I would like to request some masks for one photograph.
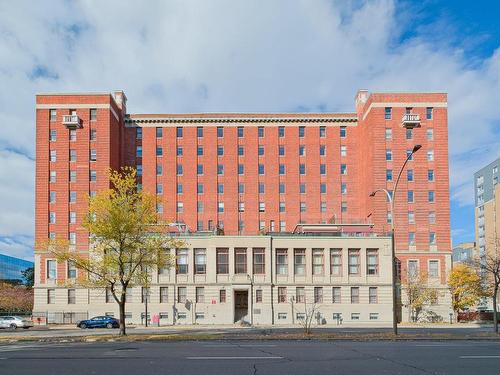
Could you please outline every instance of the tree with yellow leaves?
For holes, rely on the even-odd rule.
[[[476,269],[466,264],[456,264],[453,268],[448,277],[448,284],[452,299],[452,306],[455,313],[455,317],[458,317],[458,312],[474,306],[480,299],[486,295],[485,291],[482,285],[481,278]]]
[[[60,261],[71,262],[86,275],[77,279],[76,283],[87,288],[104,288],[109,291],[119,306],[120,324],[120,335],[126,335],[125,322],[126,289],[136,285],[145,287],[149,286],[152,269],[169,268],[173,263],[165,249],[182,247],[183,243],[166,234],[167,224],[159,222],[156,211],[155,196],[137,189],[136,178],[136,170],[130,167],[126,167],[119,171],[109,171],[110,188],[98,192],[96,196],[89,198],[89,209],[83,224],[90,234],[89,253],[77,251],[66,243],[49,243],[48,250]]]

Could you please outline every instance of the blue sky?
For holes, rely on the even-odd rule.
[[[287,111],[353,111],[354,96],[359,87],[374,91],[444,91],[449,93],[449,128],[452,235],[454,243],[474,239],[473,173],[500,155],[500,113],[497,109],[500,95],[500,23],[496,20],[500,5],[493,1],[459,1],[429,0],[417,1],[375,0],[273,0],[261,1],[211,0],[128,1],[55,1],[22,1],[0,2],[0,138],[0,252],[32,259],[34,212],[34,97],[37,92],[111,91],[123,88],[129,99],[129,111],[134,112]]]

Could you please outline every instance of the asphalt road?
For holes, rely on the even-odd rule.
[[[500,342],[470,341],[418,341],[390,342],[384,341],[364,342],[344,341],[340,342],[310,341],[205,341],[201,342],[135,342],[125,343],[109,342],[105,343],[27,344],[0,345],[0,375],[47,374],[53,375],[64,374],[78,375],[83,374],[127,375],[132,374],[217,374],[290,375],[301,374],[347,374],[351,375],[402,374],[406,375],[419,374],[498,374],[500,367]]]

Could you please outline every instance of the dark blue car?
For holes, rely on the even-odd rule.
[[[112,317],[106,316],[98,316],[87,320],[83,320],[77,323],[77,327],[84,329],[87,328],[118,328],[119,326],[119,321],[116,319]]]

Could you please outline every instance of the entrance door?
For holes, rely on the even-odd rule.
[[[248,310],[248,292],[249,291],[246,290],[242,291],[235,291],[235,315],[234,313],[235,318],[235,322],[243,321],[247,320]]]

